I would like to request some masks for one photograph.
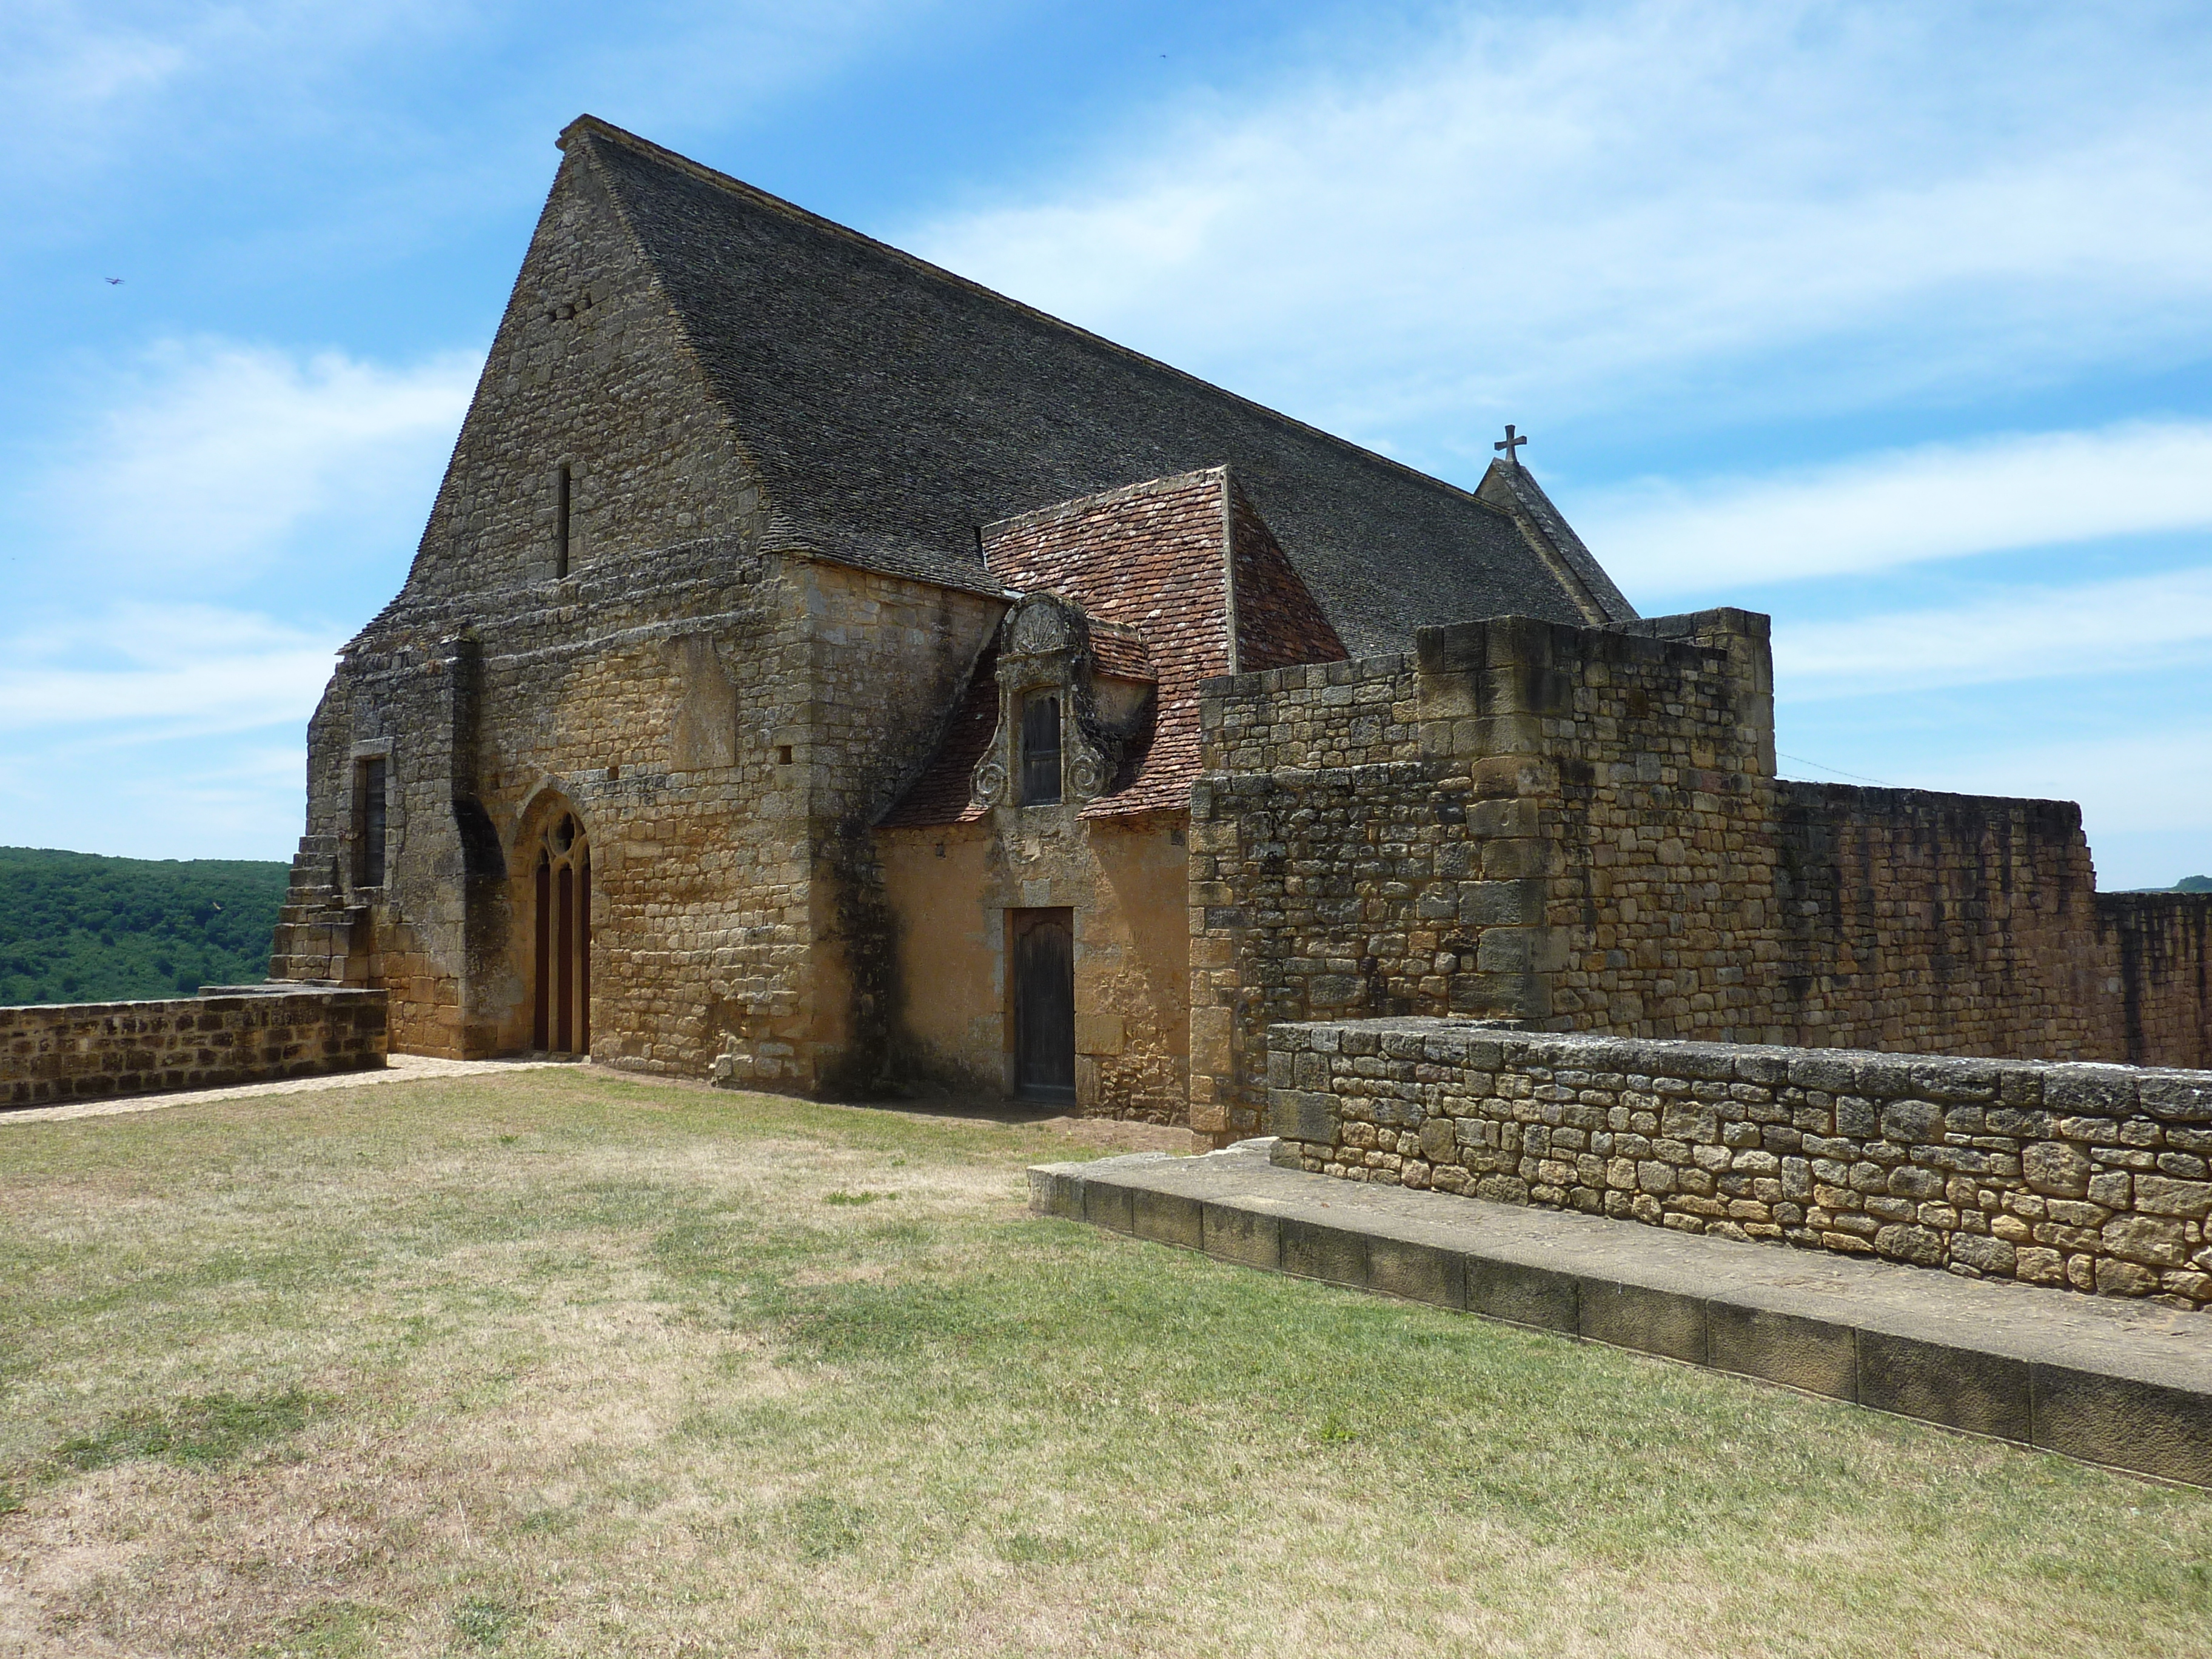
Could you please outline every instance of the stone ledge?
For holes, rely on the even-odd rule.
[[[1878,1261],[1774,1251],[1577,1214],[1343,1182],[1273,1165],[1266,1141],[1196,1158],[1151,1154],[1030,1169],[1031,1209],[1206,1253],[1219,1260],[1388,1294],[1698,1364],[2168,1480],[2212,1487],[2212,1329],[2199,1314],[1952,1277]]]
[[[387,1055],[387,993],[379,988],[307,987],[214,988],[198,998],[100,1004],[0,1006],[0,1110],[215,1088],[382,1068]]]

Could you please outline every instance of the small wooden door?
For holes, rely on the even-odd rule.
[[[1022,1095],[1073,1101],[1075,1048],[1072,908],[1040,908],[1012,912],[1012,975],[1015,1018],[1016,1088]]]

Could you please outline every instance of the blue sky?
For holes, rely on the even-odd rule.
[[[1505,420],[1534,434],[1526,460],[1646,614],[1728,603],[1772,612],[1785,775],[2081,800],[2105,886],[2165,884],[2212,861],[2212,15],[2201,5],[1580,5],[931,4],[135,4],[15,0],[0,18],[0,82],[17,159],[0,179],[0,290],[14,323],[0,377],[0,842],[148,856],[286,856],[300,828],[304,725],[338,645],[397,590],[554,167],[559,127],[587,110],[1127,343],[1463,484],[1475,481]]]

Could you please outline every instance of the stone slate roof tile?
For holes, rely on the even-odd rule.
[[[1416,626],[1510,612],[1571,623],[1619,618],[1596,615],[1553,556],[1531,545],[1512,512],[1122,348],[586,116],[562,135],[572,162],[593,167],[661,284],[768,501],[768,545],[988,592],[975,529],[1031,507],[1227,462],[1344,645],[1360,655],[1408,649]]]
[[[1477,498],[1510,513],[1522,526],[1524,537],[1549,550],[1565,570],[1571,586],[1579,587],[1583,599],[1608,621],[1634,621],[1638,615],[1524,465],[1494,460],[1477,491]]]

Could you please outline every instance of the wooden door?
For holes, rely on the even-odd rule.
[[[1073,961],[1073,911],[1067,908],[1014,911],[1012,928],[1012,975],[1015,1011],[1016,1086],[1020,1094],[1073,1102],[1075,1036]]]

